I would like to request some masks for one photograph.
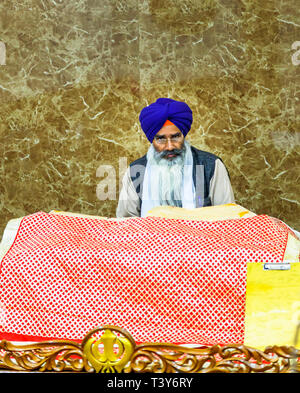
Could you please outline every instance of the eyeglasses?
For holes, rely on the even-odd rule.
[[[169,138],[167,138],[163,136],[155,136],[154,139],[157,143],[162,145],[166,144],[169,139],[172,143],[178,143],[182,138],[182,134],[176,134],[174,135],[173,135]]]

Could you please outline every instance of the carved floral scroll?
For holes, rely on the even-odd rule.
[[[89,332],[81,343],[64,340],[47,341],[31,344],[14,344],[4,340],[0,342],[0,369],[15,371],[64,372],[119,372],[128,373],[132,372],[139,373],[175,373],[179,372],[192,373],[255,373],[259,372],[278,373],[300,372],[300,351],[294,347],[276,346],[267,347],[264,351],[237,344],[227,345],[200,346],[196,348],[192,348],[166,343],[148,343],[137,345],[131,335],[121,328],[109,325],[105,325]]]

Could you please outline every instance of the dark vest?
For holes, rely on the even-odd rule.
[[[214,175],[215,167],[215,161],[220,158],[212,153],[207,152],[203,151],[191,146],[191,149],[193,157],[193,180],[195,188],[196,198],[196,207],[211,206],[211,200],[209,196],[209,189],[210,181]],[[144,156],[136,160],[130,164],[130,176],[141,203],[141,200],[143,189],[143,183],[145,171],[147,163],[147,158],[145,154]]]

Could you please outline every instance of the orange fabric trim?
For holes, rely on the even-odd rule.
[[[172,125],[174,125],[174,123],[173,123],[168,119],[167,119],[163,126]]]

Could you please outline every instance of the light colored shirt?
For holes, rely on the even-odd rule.
[[[209,194],[212,205],[218,205],[230,203],[235,203],[234,196],[232,188],[226,167],[220,159],[217,159],[215,163],[215,170],[210,182],[210,187]],[[141,213],[141,202],[133,184],[130,174],[130,168],[127,168],[122,181],[122,187],[120,192],[118,206],[117,205],[116,216],[117,218],[128,217],[140,217]]]

